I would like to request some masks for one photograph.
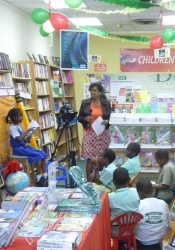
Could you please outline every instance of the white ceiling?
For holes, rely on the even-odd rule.
[[[175,12],[164,9],[160,7],[155,7],[147,10],[143,12],[125,15],[117,14],[109,14],[111,15],[103,14],[95,14],[97,15],[90,14],[86,14],[80,11],[68,9],[61,9],[55,10],[64,14],[69,18],[74,17],[83,17],[85,16],[90,17],[95,16],[102,22],[103,26],[99,27],[94,27],[103,30],[107,32],[116,33],[136,33],[134,34],[141,33],[157,33],[161,32],[161,26],[159,20],[160,11],[163,11],[164,14],[175,14]],[[5,2],[9,3],[17,8],[30,15],[33,10],[40,7],[44,8],[48,8],[48,5],[42,0],[5,0]],[[95,0],[83,0],[88,9],[99,11],[114,10],[121,10],[122,8],[115,5],[112,5]],[[132,21],[135,19],[144,19],[142,18],[157,19],[157,24],[145,25],[136,24]],[[164,28],[168,28],[170,27],[174,29],[175,27],[171,26]],[[73,25],[71,28],[75,28]]]

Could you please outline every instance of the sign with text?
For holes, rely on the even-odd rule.
[[[150,49],[121,49],[120,52],[120,68],[121,72],[174,72],[175,70],[175,49],[171,49],[170,52],[170,57],[168,58],[155,58],[154,55],[154,50]]]
[[[128,78],[125,76],[118,76],[118,80],[126,80]]]
[[[106,64],[98,63],[100,64],[94,64],[94,71],[97,72],[105,72],[106,70]]]

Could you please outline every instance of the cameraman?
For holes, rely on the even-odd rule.
[[[109,101],[102,98],[101,99],[101,94],[104,93],[104,89],[100,83],[96,82],[97,83],[91,83],[89,87],[89,90],[91,94],[91,98],[82,101],[78,117],[78,121],[83,124],[83,132],[82,153],[82,157],[86,159],[87,159],[86,168],[87,178],[88,180],[89,175],[93,172],[93,168],[94,164],[93,162],[100,151],[109,147],[110,140],[109,125],[109,121],[111,110],[110,102]],[[102,123],[106,126],[106,130],[101,134],[97,136],[92,127],[92,123],[100,116],[104,119]]]

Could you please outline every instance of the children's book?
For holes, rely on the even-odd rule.
[[[78,232],[83,232],[87,230],[88,229],[88,225],[86,224],[79,224],[73,223],[75,224],[55,224],[53,228],[52,227],[52,232],[53,230],[56,231],[63,231]]]
[[[65,213],[63,217],[64,218],[90,218],[95,215],[92,214],[86,213]]]
[[[148,169],[152,168],[152,152],[140,152],[139,156],[140,160],[141,167],[144,169]]]
[[[170,144],[171,142],[171,127],[169,126],[159,126],[161,127],[156,127],[155,131],[156,139],[156,144]]]
[[[62,218],[59,220],[59,224],[75,224],[73,223],[78,224],[83,224],[90,225],[92,223],[93,219],[92,217],[90,218]]]
[[[143,128],[142,126],[141,137],[141,143],[144,144],[154,144],[155,142],[155,127],[149,126],[144,126]]]
[[[118,113],[131,113],[132,109],[133,111],[134,104],[132,103],[123,103],[121,104],[115,104],[115,112]]]
[[[74,199],[76,198],[83,199],[88,197],[83,193],[73,193],[70,198]]]
[[[127,126],[126,129],[126,140],[127,144],[132,142],[136,142],[140,143],[141,141],[141,127],[133,126]]]
[[[111,136],[111,143],[114,144],[125,144],[126,142],[126,126],[110,126]]]

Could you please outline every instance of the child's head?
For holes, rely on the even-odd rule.
[[[140,153],[140,145],[136,142],[131,142],[127,147],[126,153],[126,157],[131,158],[135,157],[136,156]]]
[[[163,169],[163,167],[169,160],[169,154],[167,150],[165,149],[159,149],[155,154],[155,158],[157,162],[161,169],[162,167]]]
[[[136,185],[136,188],[139,195],[140,199],[143,199],[153,197],[153,189],[152,184],[150,180],[146,178],[142,179],[139,179]]]
[[[17,124],[22,122],[22,111],[18,108],[12,108],[8,113],[6,117],[6,123],[10,123],[10,124],[12,123]]]
[[[120,167],[116,169],[113,174],[113,182],[117,189],[119,188],[123,188],[128,187],[128,185],[130,181],[129,173],[128,170],[122,167]]]
[[[97,159],[100,171],[101,170],[102,170],[104,166],[108,166],[111,163],[116,159],[116,156],[113,150],[109,149],[105,149],[99,153]]]

